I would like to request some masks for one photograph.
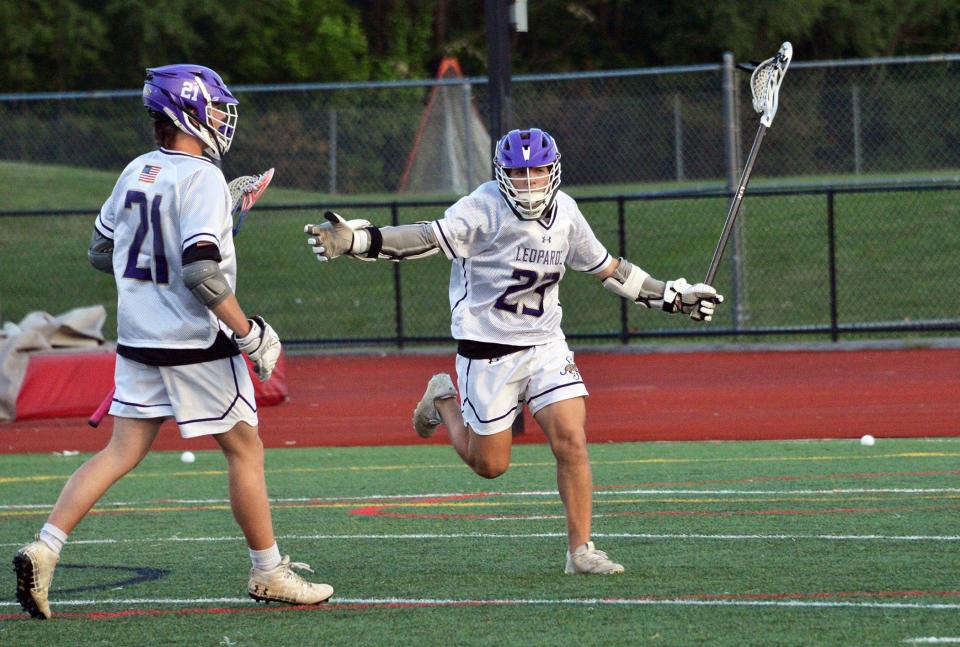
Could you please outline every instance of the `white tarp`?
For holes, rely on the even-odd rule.
[[[96,347],[104,342],[102,328],[106,318],[106,309],[101,305],[73,309],[56,317],[40,310],[31,312],[18,323],[4,322],[0,338],[0,421],[14,420],[16,401],[28,366],[30,353],[58,348]]]

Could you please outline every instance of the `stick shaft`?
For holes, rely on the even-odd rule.
[[[736,191],[731,202],[721,235],[716,247],[704,282],[712,286],[724,251],[726,247],[742,203],[743,199],[761,143],[768,128],[761,124],[758,129],[754,142],[749,154]]]

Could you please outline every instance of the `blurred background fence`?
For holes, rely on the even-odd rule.
[[[960,55],[793,63],[782,90],[780,111],[761,151],[736,235],[718,284],[733,299],[718,322],[706,327],[628,307],[586,277],[569,275],[561,290],[566,331],[574,338],[605,340],[671,335],[830,335],[960,331],[960,228],[956,189],[960,187],[960,122],[955,118],[960,86]],[[234,87],[241,102],[239,134],[223,168],[227,177],[276,166],[276,181],[239,238],[241,300],[267,316],[289,342],[309,343],[437,341],[448,338],[447,261],[438,258],[398,265],[343,261],[317,267],[300,236],[302,223],[318,219],[318,209],[336,207],[348,217],[365,217],[380,225],[441,217],[445,206],[489,174],[489,150],[479,152],[487,111],[485,78],[447,78],[433,81]],[[564,183],[611,252],[624,254],[658,277],[698,279],[708,264],[743,158],[756,130],[747,80],[729,57],[713,65],[514,77],[507,121],[510,127],[541,126],[556,135],[564,160]],[[93,216],[124,165],[154,145],[137,90],[112,92],[0,95],[0,258],[0,317],[15,320],[32,310],[55,311],[102,302],[114,313],[112,280],[86,267],[85,251]],[[406,179],[414,167],[437,184],[412,186]],[[450,172],[463,159],[479,159],[466,175]]]

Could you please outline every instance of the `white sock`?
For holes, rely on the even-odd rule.
[[[248,549],[252,564],[255,569],[263,571],[271,570],[279,566],[282,560],[277,544],[275,542],[272,547],[262,550]]]
[[[56,526],[46,522],[39,533],[39,539],[46,544],[58,555],[60,554],[62,549],[68,538],[68,534],[64,532]]]

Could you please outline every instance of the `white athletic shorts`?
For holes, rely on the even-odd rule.
[[[493,359],[470,359],[457,355],[456,362],[462,413],[465,421],[476,434],[490,435],[510,429],[514,419],[525,402],[533,415],[547,405],[560,401],[588,395],[571,351],[564,340],[559,340]]]
[[[201,363],[172,366],[150,366],[117,355],[115,374],[115,394],[109,411],[111,415],[130,418],[174,417],[184,439],[227,432],[241,420],[256,428],[258,419],[253,385],[241,354],[231,357]]]

